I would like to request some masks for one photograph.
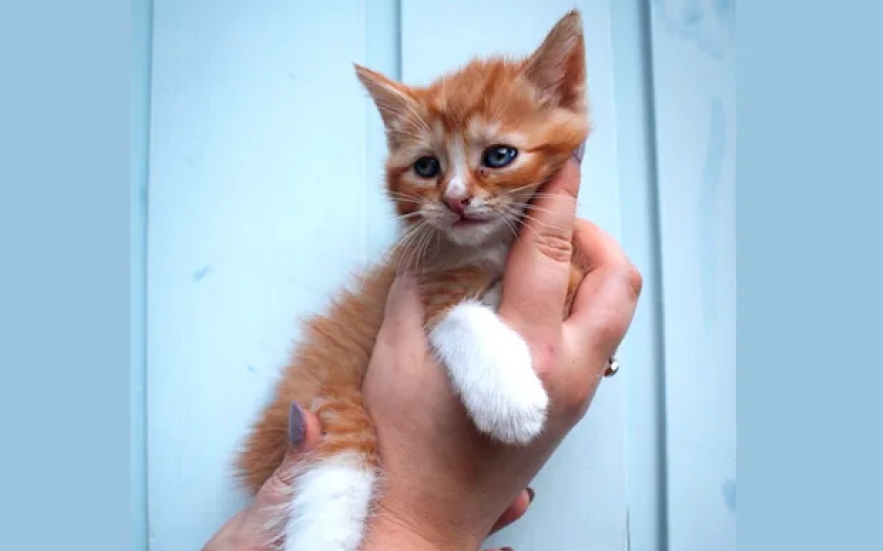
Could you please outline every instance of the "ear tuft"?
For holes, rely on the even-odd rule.
[[[527,60],[525,66],[525,76],[539,88],[542,94],[557,106],[576,110],[584,108],[585,84],[586,77],[585,54],[582,19],[579,11],[574,9],[559,20],[536,51]]]
[[[375,71],[354,63],[354,67],[358,78],[373,100],[386,127],[390,128],[393,122],[403,117],[411,108],[412,98],[407,87],[394,81]]]

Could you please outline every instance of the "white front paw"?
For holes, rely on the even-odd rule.
[[[548,397],[539,378],[533,370],[529,347],[517,332],[505,325],[490,308],[473,302],[465,302],[454,308],[431,332],[430,339],[437,353],[448,369],[453,384],[478,429],[505,443],[524,444],[535,438],[543,430],[548,404]]]

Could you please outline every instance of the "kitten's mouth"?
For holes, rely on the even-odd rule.
[[[461,216],[459,219],[452,224],[452,227],[457,228],[464,228],[473,227],[487,223],[491,220],[487,218],[481,218],[465,216]]]

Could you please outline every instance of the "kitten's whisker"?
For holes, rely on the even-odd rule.
[[[393,199],[398,202],[406,203],[409,204],[420,205],[425,201],[421,200],[417,200],[413,199],[403,198],[394,197]]]
[[[397,241],[390,252],[390,256],[397,257],[405,250],[406,250],[409,243],[413,241],[416,236],[422,231],[423,226],[428,223],[424,220],[407,230]]]
[[[523,226],[523,220],[531,220],[535,223],[546,227],[550,227],[559,230],[564,229],[557,226],[549,224],[531,215],[527,212],[523,210],[513,208],[512,206],[507,206],[506,211],[519,219]]]
[[[535,223],[545,227],[552,228],[558,231],[563,231],[562,227],[551,224],[549,224],[523,211],[520,216],[521,220],[529,220]]]
[[[531,199],[542,198],[553,198],[560,197],[563,195],[554,193],[542,192],[537,192],[532,195]],[[577,200],[576,203],[579,206],[585,207],[587,205]]]
[[[391,191],[389,194],[391,198],[408,202],[415,203],[419,203],[424,201],[424,199],[420,197],[415,196],[399,195],[394,195]]]
[[[528,210],[553,214],[555,212],[550,209],[532,204],[516,204],[514,205],[523,210]]]
[[[536,228],[530,226],[523,223],[523,212],[511,210],[507,214],[509,215],[509,219],[515,229],[513,230],[517,238],[521,231],[531,231],[537,234]]]
[[[511,189],[502,190],[502,194],[511,195],[530,188],[539,186],[539,184],[533,184],[529,184]]]
[[[428,221],[424,220],[418,224],[408,233],[407,238],[402,240],[397,247],[397,251],[403,256],[400,259],[400,265],[409,270],[414,266],[416,267],[419,260],[417,253],[419,246],[426,237],[427,234],[431,234],[431,231],[427,231],[429,227]]]
[[[425,245],[431,238],[431,231],[423,231],[421,238],[413,249],[413,254],[412,254],[414,270],[420,271],[424,265],[424,258],[423,253]]]
[[[399,197],[413,199],[424,199],[417,195],[413,194],[396,191],[392,190],[387,190],[387,194],[394,197]]]
[[[407,213],[402,215],[395,215],[394,218],[401,219],[408,219],[414,217],[422,216],[422,213],[418,211],[414,211],[416,212]]]
[[[508,212],[504,212],[501,218],[503,222],[507,227],[516,239],[518,235],[517,221]]]
[[[416,250],[416,246],[423,237],[423,229],[421,225],[421,229],[408,245],[407,251],[405,251],[406,256],[404,265],[406,270],[410,271],[413,264],[415,260],[414,255],[414,251]]]
[[[421,263],[421,265],[425,265],[426,258],[426,254],[429,245],[432,241],[432,231],[425,231],[425,238],[420,242],[420,246],[417,250],[417,258]]]

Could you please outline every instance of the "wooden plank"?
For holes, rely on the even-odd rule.
[[[643,551],[664,551],[666,547],[664,364],[662,341],[662,292],[660,276],[658,218],[653,121],[653,94],[649,26],[649,7],[644,0],[617,0],[611,7],[614,46],[617,123],[621,185],[621,246],[644,277],[644,286],[635,316],[619,354],[622,366],[622,376],[627,380],[627,441],[626,448],[628,480],[629,535],[630,548]]]
[[[148,396],[150,546],[153,551],[196,550],[244,502],[231,481],[229,467],[235,447],[265,396],[298,331],[298,318],[316,311],[366,258],[366,98],[353,74],[352,61],[364,62],[365,22],[362,2],[332,3],[231,0],[155,0],[148,282]]]
[[[132,4],[133,45],[132,49],[131,128],[130,148],[132,160],[130,166],[130,248],[131,252],[130,279],[130,304],[131,314],[130,337],[130,416],[130,483],[133,541],[133,551],[148,551],[147,397],[146,393],[147,381],[147,233],[149,162],[152,30],[152,0],[135,0]]]
[[[736,529],[735,206],[736,116],[734,56],[734,3],[679,0],[653,0],[651,18],[664,316],[668,514],[669,551],[727,551],[736,549]]]

